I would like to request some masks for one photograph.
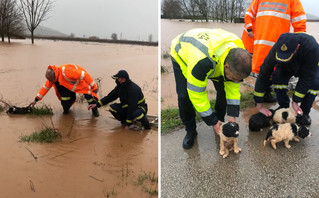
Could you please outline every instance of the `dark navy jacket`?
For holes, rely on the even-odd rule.
[[[295,33],[295,37],[296,36],[300,45],[300,46],[297,52],[289,63],[282,64],[277,62],[275,56],[275,50],[277,47],[277,43],[273,46],[260,68],[260,73],[258,77],[256,82],[255,87],[254,99],[256,103],[263,103],[263,98],[257,93],[264,93],[266,87],[269,87],[271,83],[270,79],[275,67],[281,67],[283,71],[288,73],[296,77],[299,77],[299,80],[297,84],[295,89],[295,93],[306,94],[312,84],[317,70],[319,58],[319,48],[318,44],[314,38],[310,35],[306,33]],[[292,100],[298,103],[302,101],[303,99],[294,94]]]

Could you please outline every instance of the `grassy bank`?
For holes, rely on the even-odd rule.
[[[161,111],[161,134],[163,135],[179,128],[183,128],[182,122],[179,116],[179,112],[178,108],[168,108],[170,109],[165,109]],[[250,92],[241,93],[241,100],[240,109],[243,110],[254,106],[253,93],[253,91],[248,91]],[[196,120],[200,122],[201,119],[198,113],[196,113]],[[214,107],[216,100],[214,99],[210,102],[212,107]]]

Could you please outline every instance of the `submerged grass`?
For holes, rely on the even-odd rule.
[[[56,129],[50,127],[46,127],[46,128],[39,131],[36,131],[29,135],[24,135],[20,136],[20,140],[23,142],[38,142],[42,143],[43,142],[50,143],[54,142],[61,141],[61,136],[60,132]]]
[[[145,192],[152,196],[157,196],[158,194],[158,178],[155,173],[156,172],[151,173],[151,172],[148,173],[144,172],[144,173],[138,176],[137,181],[137,185],[141,185],[144,192]]]
[[[179,116],[179,109],[177,108],[169,108],[161,111],[161,134],[163,135],[182,127],[182,122]],[[243,110],[254,106],[255,104],[254,100],[253,99],[253,91],[248,91],[250,92],[242,93],[241,96],[240,109]],[[196,114],[196,121],[202,120],[201,119],[201,118],[197,112]],[[214,107],[216,100],[214,99],[210,102],[212,107]]]
[[[53,111],[52,108],[46,105],[42,105],[44,106],[36,107],[32,107],[32,111],[31,114],[38,115],[53,115]]]

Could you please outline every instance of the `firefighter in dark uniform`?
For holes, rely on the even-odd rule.
[[[140,121],[145,129],[151,129],[149,122],[146,115],[148,110],[145,100],[144,96],[140,87],[136,84],[130,80],[128,73],[124,70],[121,70],[116,74],[111,77],[116,80],[115,81],[117,85],[108,95],[103,98],[96,104],[89,105],[89,109],[96,107],[100,107],[109,103],[119,98],[121,103],[114,103],[109,106],[110,111],[115,118],[125,125],[126,125],[127,130],[134,120]]]
[[[272,48],[261,66],[259,75],[255,84],[254,99],[257,104],[257,107],[259,111],[267,116],[271,116],[271,112],[262,106],[265,89],[269,84],[271,76],[273,81],[274,87],[279,105],[279,108],[288,108],[289,106],[290,100],[287,94],[289,80],[292,76],[299,77],[299,79],[292,97],[292,106],[296,113],[296,116],[298,113],[302,113],[307,125],[311,125],[311,119],[309,115],[312,105],[319,91],[319,67],[318,63],[319,59],[319,47],[314,37],[306,33],[285,33],[280,36],[278,40]]]

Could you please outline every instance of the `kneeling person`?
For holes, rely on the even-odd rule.
[[[53,86],[56,92],[56,94],[62,105],[64,110],[63,114],[68,114],[69,110],[74,103],[76,99],[76,93],[80,93],[84,94],[85,98],[89,104],[95,104],[98,99],[97,93],[98,89],[97,85],[89,74],[85,69],[78,65],[68,64],[58,66],[48,66],[48,69],[46,71],[45,76],[47,80],[40,90],[35,99],[30,105],[33,106],[44,97],[51,88]],[[94,116],[98,117],[99,115],[97,108],[93,108],[92,112]]]
[[[132,123],[134,119],[135,120],[141,121],[141,122],[145,129],[151,129],[149,122],[146,115],[148,110],[147,105],[145,102],[144,96],[140,87],[136,84],[130,80],[128,73],[124,70],[121,70],[116,74],[111,77],[116,80],[115,81],[117,85],[109,94],[100,100],[97,104],[93,104],[89,105],[89,109],[102,106],[107,104],[119,98],[121,103],[114,103],[110,105],[110,111],[114,117],[118,120],[123,124],[125,124],[127,129]]]

